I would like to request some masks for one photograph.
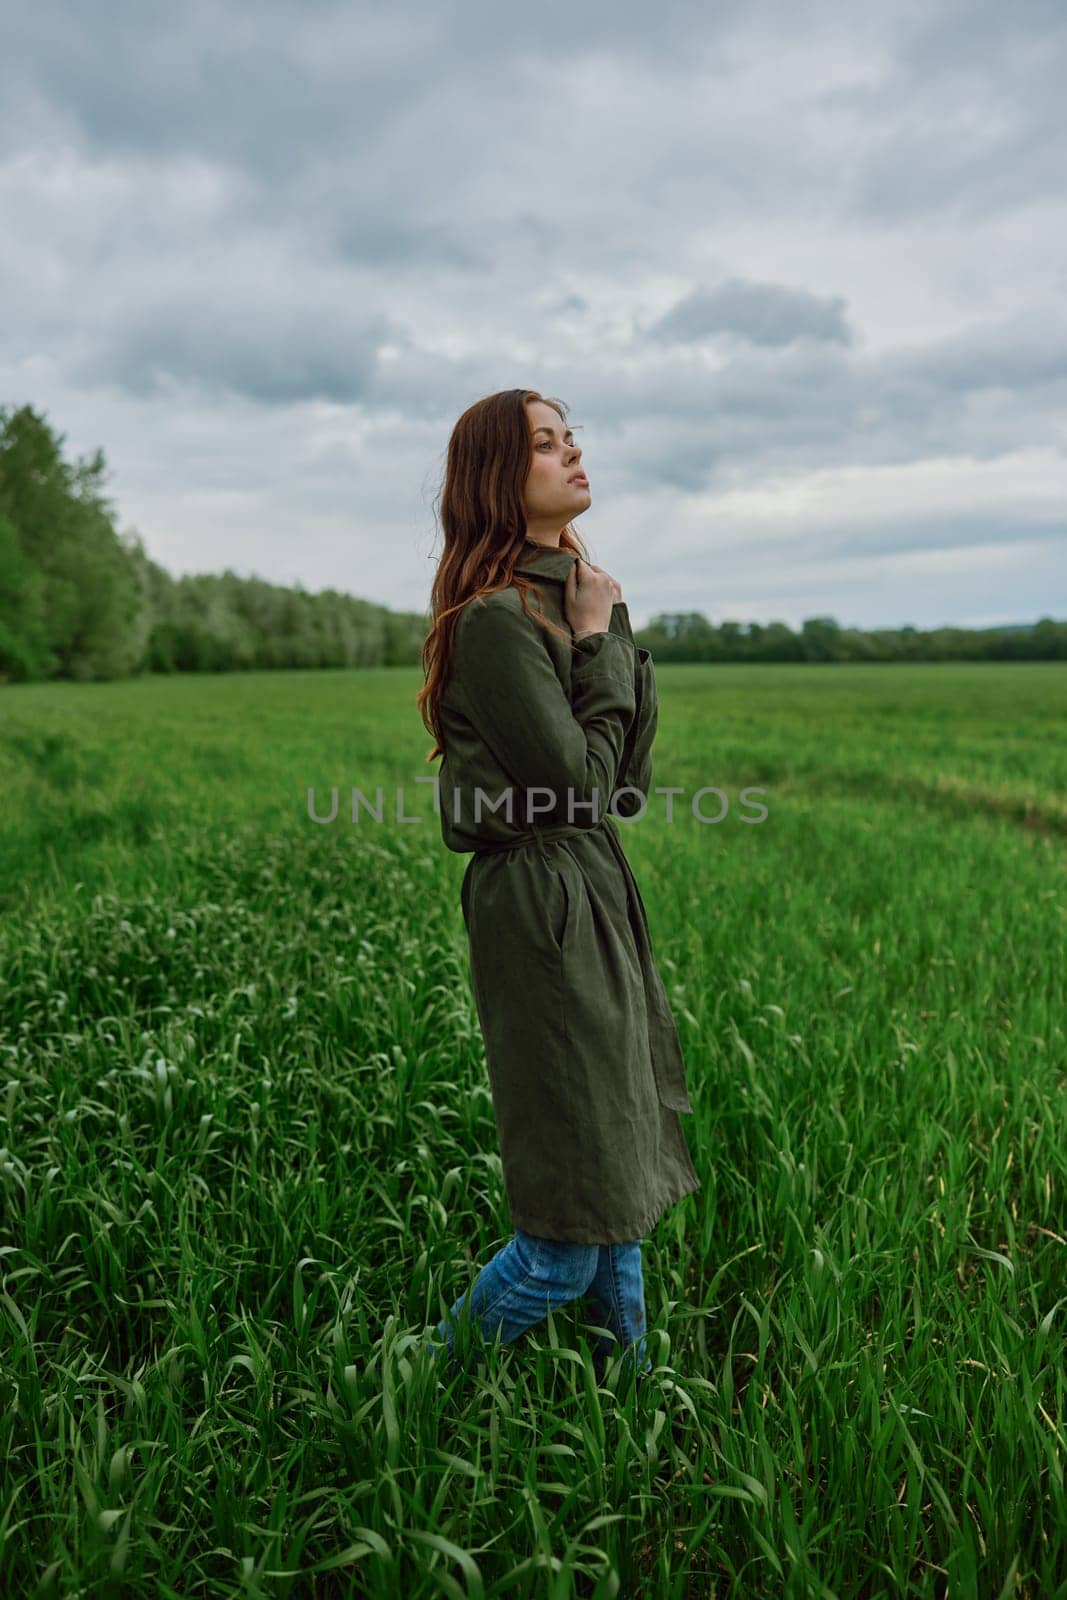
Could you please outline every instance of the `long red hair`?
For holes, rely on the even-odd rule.
[[[530,467],[531,449],[526,404],[542,400],[567,421],[564,403],[524,388],[499,391],[471,405],[456,421],[449,440],[445,475],[440,494],[440,519],[444,534],[444,547],[431,588],[430,607],[431,625],[422,649],[424,685],[415,699],[423,721],[436,743],[425,759],[429,762],[444,754],[439,708],[451,667],[454,637],[462,608],[472,599],[516,584],[524,611],[540,626],[557,634],[564,632],[543,616],[535,584],[513,569],[523,552],[526,535],[524,488]],[[569,522],[561,532],[560,547],[587,559],[586,550]],[[538,604],[534,610],[527,603],[531,591]]]

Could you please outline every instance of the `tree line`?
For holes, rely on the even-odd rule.
[[[31,407],[0,408],[0,682],[111,679],[149,673],[417,665],[428,624],[426,613],[401,613],[329,588],[316,594],[226,572],[174,578],[148,557],[137,533],[119,533],[104,486],[108,468],[101,450],[86,459],[65,460],[62,437]],[[842,627],[829,615],[806,619],[798,633],[782,622],[714,625],[700,612],[661,613],[634,636],[661,661],[784,661],[797,662],[1067,659],[1067,623],[1044,617],[1034,625],[980,630],[955,628],[862,630]]]
[[[842,627],[831,615],[806,619],[797,633],[782,622],[742,624],[731,620],[714,627],[701,613],[666,613],[655,616],[647,628],[634,631],[638,643],[651,650],[657,661],[702,662],[829,662],[1035,660],[1067,660],[1067,622],[1044,617],[1034,624],[975,629],[945,626],[922,631],[912,626],[867,630]]]
[[[154,672],[384,666],[418,662],[428,620],[422,613],[401,613],[329,588],[316,594],[226,572],[174,578],[148,557],[137,533],[120,534],[103,488],[108,469],[102,451],[70,463],[63,458],[63,441],[42,416],[28,406],[0,410],[0,681],[113,679]]]

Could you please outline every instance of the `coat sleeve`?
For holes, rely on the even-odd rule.
[[[627,640],[631,649],[635,688],[635,715],[629,731],[621,760],[616,788],[636,789],[646,800],[652,785],[652,760],[651,751],[658,727],[658,693],[651,653],[635,643],[626,602],[617,602],[613,608],[612,626],[620,637]],[[620,796],[615,808],[620,816],[629,817],[637,814],[641,804],[637,794],[628,793]]]
[[[590,634],[576,642],[570,700],[562,686],[538,625],[510,605],[474,600],[467,606],[456,635],[453,683],[465,714],[505,772],[522,788],[549,788],[557,805],[565,806],[571,791],[577,821],[597,820],[608,811],[626,741],[637,708],[632,645],[610,631]],[[596,808],[588,806],[596,790]]]

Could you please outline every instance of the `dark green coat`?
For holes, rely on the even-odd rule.
[[[609,807],[614,791],[630,785],[641,794],[620,795],[614,810],[627,818],[639,812],[651,785],[651,749],[659,714],[651,654],[635,645],[625,602],[614,604],[609,631],[581,639],[575,654],[563,607],[564,585],[574,555],[528,542],[518,568],[536,582],[546,616],[566,630],[560,639],[526,618],[515,586],[468,603],[460,614],[453,667],[441,705],[444,751],[438,794],[444,843],[456,852],[474,851],[462,883],[461,904],[468,936],[472,985],[483,1036],[512,1226],[534,1235],[570,1242],[619,1243],[643,1237],[670,1205],[700,1187],[678,1114],[692,1112],[677,1029],[653,955],[644,907]]]

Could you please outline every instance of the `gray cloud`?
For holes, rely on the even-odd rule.
[[[106,379],[136,397],[173,389],[186,381],[215,392],[229,390],[268,404],[313,400],[355,402],[371,395],[378,349],[385,336],[384,318],[376,317],[367,326],[350,317],[334,321],[305,306],[288,306],[276,312],[207,295],[184,305],[144,306],[112,329],[108,338],[72,366],[73,375],[82,381]]]
[[[844,297],[821,298],[807,291],[772,284],[747,282],[734,277],[709,290],[695,289],[645,330],[645,338],[665,343],[692,344],[719,334],[729,334],[758,345],[781,347],[804,338],[849,344],[852,338],[845,316]]]

